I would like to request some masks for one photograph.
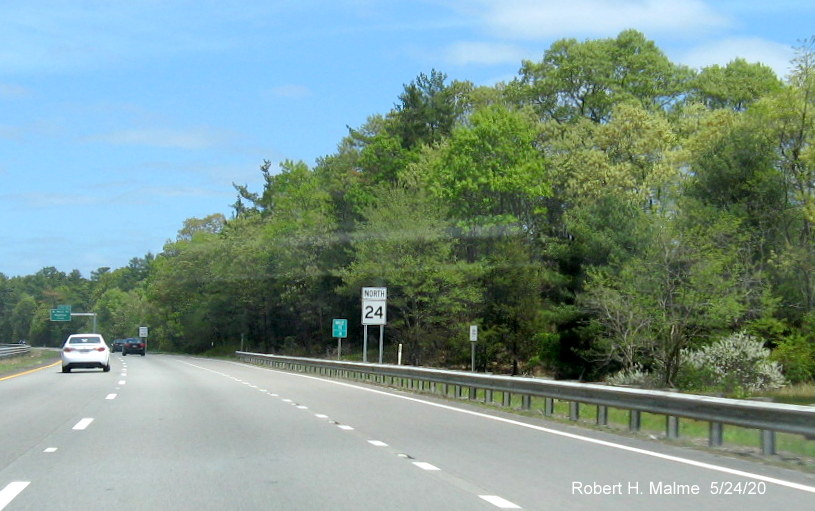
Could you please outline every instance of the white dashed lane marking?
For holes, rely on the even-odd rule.
[[[53,453],[57,451],[59,449],[55,447],[49,447],[43,450],[44,453]]]
[[[291,399],[280,397],[278,394],[269,392],[265,389],[261,389],[257,386],[250,383],[222,373],[191,364],[188,364],[226,377],[260,391],[272,397],[280,398],[281,402],[290,404],[300,409],[308,410],[307,406],[299,404]],[[500,509],[523,509],[516,504],[497,495],[480,495],[479,493],[478,497]],[[347,431],[351,431],[356,428],[345,424],[340,424],[336,421],[330,419],[328,415],[315,413],[314,417],[319,419],[326,420],[331,424],[335,425],[340,429]],[[434,471],[441,472],[440,468],[428,462],[412,461],[413,465],[425,471]],[[368,440],[369,444],[376,447],[390,447],[387,443],[377,440]],[[397,454],[397,456],[409,459],[413,458],[405,454]]]
[[[92,418],[82,418],[77,424],[73,426],[72,430],[84,430],[95,420]]]
[[[480,498],[488,502],[501,509],[521,509],[521,507],[499,496],[493,495],[479,495]]]
[[[117,395],[116,393],[111,393],[107,395],[105,399],[107,400],[111,400],[116,399]]]
[[[3,509],[27,487],[31,483],[27,481],[10,482],[7,486],[0,491],[0,511]]]

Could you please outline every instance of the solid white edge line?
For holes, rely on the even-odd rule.
[[[535,430],[563,437],[616,449],[714,471],[761,481],[815,494],[815,487],[740,470],[720,466],[647,450],[567,432],[557,430],[502,417],[495,416],[475,411],[458,408],[448,405],[428,401],[408,396],[393,394],[379,390],[307,375],[292,373],[284,373],[293,376],[316,380],[391,397],[410,401],[456,412]],[[235,363],[245,367],[246,364]]]
[[[504,509],[521,509],[521,507],[499,496],[493,495],[479,495],[479,499],[480,498],[490,503],[499,508]]]
[[[78,423],[74,425],[72,429],[75,430],[83,430],[87,428],[94,420],[93,418],[82,418]]]
[[[526,428],[580,441],[673,462],[769,483],[815,494],[815,487],[758,474],[697,461],[638,448],[544,427],[515,420],[473,411],[402,395],[394,394],[379,390],[323,378],[302,374],[282,372],[289,375],[323,382],[414,402],[469,415]],[[241,367],[249,367],[261,370],[269,369],[249,364],[237,362],[226,362]],[[188,365],[204,370],[217,373],[210,369],[190,363],[182,362]]]
[[[0,492],[0,510],[4,509],[7,505],[23,491],[30,483],[26,481],[15,481],[17,482],[12,482],[5,486]]]

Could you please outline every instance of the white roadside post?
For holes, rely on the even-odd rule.
[[[475,350],[478,334],[478,325],[471,325],[470,328],[471,355],[471,371],[475,373]]]
[[[367,342],[368,338],[367,325],[380,325],[379,357],[379,363],[382,364],[384,333],[384,326],[386,322],[387,308],[386,304],[387,298],[387,288],[379,287],[362,287],[362,323],[364,327],[363,352],[363,362],[367,363]]]
[[[140,337],[145,346],[144,349],[145,354],[146,352],[147,341],[148,333],[148,327],[144,326],[140,326],[138,330],[139,330],[139,339]]]

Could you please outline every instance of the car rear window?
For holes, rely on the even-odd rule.
[[[101,338],[97,337],[78,337],[69,339],[69,344],[97,344],[101,343]]]

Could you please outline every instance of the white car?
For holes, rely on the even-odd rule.
[[[72,368],[101,368],[107,373],[110,369],[110,350],[101,334],[74,334],[69,336],[63,345],[61,354],[62,362],[62,372],[66,373],[70,372]]]

